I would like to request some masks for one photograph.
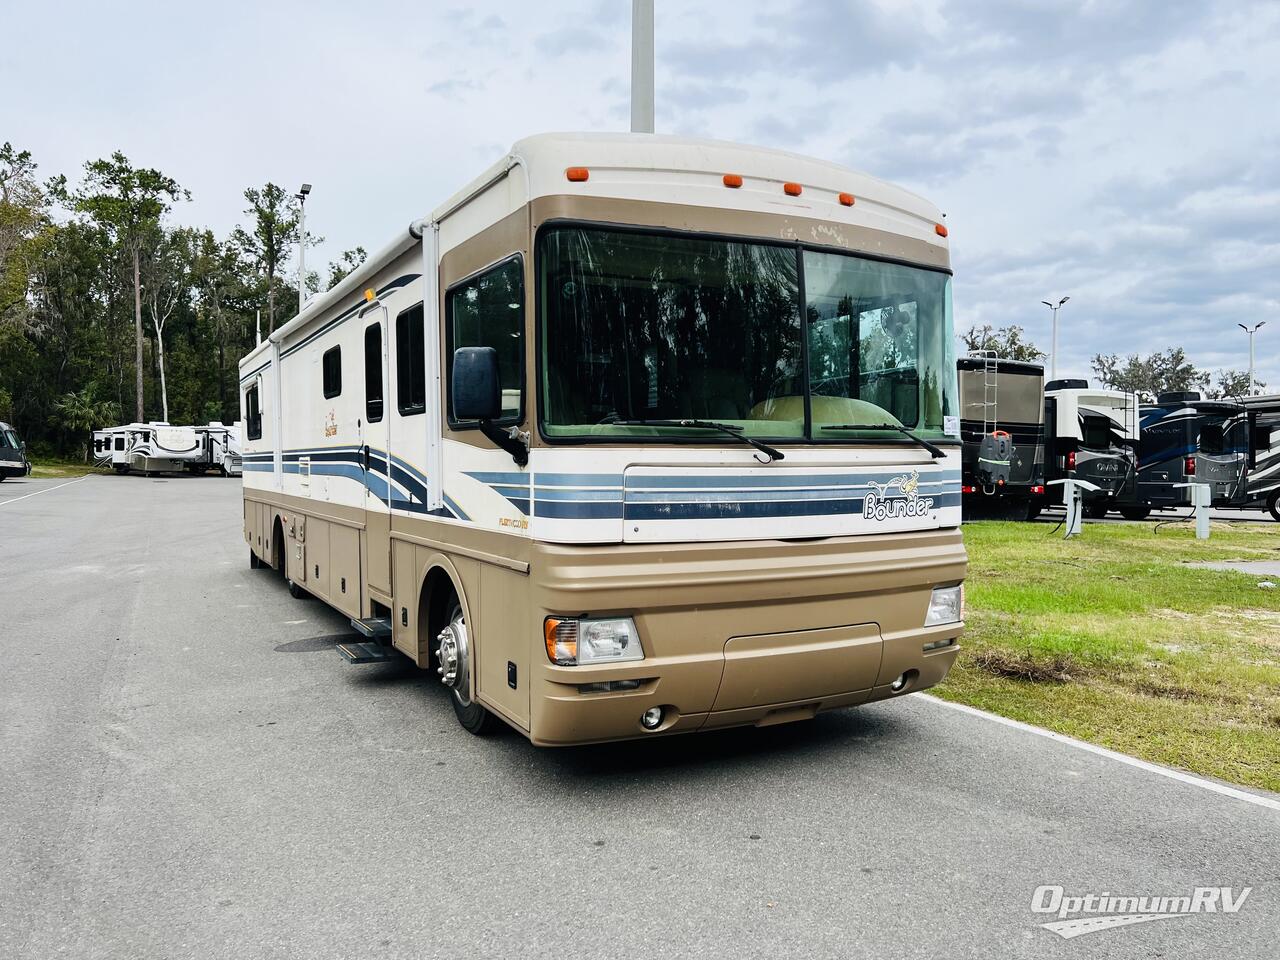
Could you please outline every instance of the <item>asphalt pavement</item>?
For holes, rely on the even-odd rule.
[[[314,601],[293,600],[271,571],[248,569],[238,480],[94,476],[85,480],[0,483],[0,943],[2,958],[821,957],[1275,957],[1280,920],[1280,807],[1275,796],[1223,794],[917,696],[786,726],[574,749],[540,750],[512,732],[481,740],[458,728],[442,688],[407,664],[346,665],[332,647],[349,632],[345,619]],[[1253,888],[1238,912],[1185,915],[1066,938],[1039,925],[1059,917],[1031,910],[1036,889],[1061,886],[1067,895],[1188,896],[1195,887]]]

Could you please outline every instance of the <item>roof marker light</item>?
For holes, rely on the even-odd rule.
[[[948,231],[947,227],[940,223],[935,223],[935,231],[938,236],[945,238],[948,236]]]
[[[375,300],[376,296],[375,291],[371,288],[367,288],[364,292],[364,297],[367,302],[371,302]]]
[[[802,192],[802,187],[800,184],[792,182],[785,182],[783,188],[785,193],[790,196],[800,196]]]
[[[589,178],[589,170],[585,167],[568,167],[565,172],[567,180],[571,182],[586,182]]]
[[[853,194],[841,192],[838,197],[840,204],[846,206],[854,206],[856,199]]]
[[[732,188],[740,188],[743,184],[743,179],[741,175],[735,174],[723,174],[723,183],[725,187]]]

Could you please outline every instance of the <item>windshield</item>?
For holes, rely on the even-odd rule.
[[[539,237],[541,350],[540,381],[542,426],[547,437],[662,437],[708,439],[705,429],[623,421],[702,419],[728,424],[753,437],[774,440],[845,442],[858,438],[890,443],[884,432],[822,429],[826,426],[899,424],[933,437],[943,437],[943,417],[957,414],[949,277],[939,272],[784,245],[678,235],[567,226],[545,229]]]

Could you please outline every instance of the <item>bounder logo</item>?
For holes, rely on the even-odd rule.
[[[864,499],[863,514],[866,518],[879,521],[898,518],[926,517],[933,509],[934,501],[933,497],[921,497],[918,490],[919,484],[919,472],[913,469],[910,474],[894,478],[882,484],[874,481],[868,482],[872,489]],[[888,493],[897,487],[901,495],[892,497]]]

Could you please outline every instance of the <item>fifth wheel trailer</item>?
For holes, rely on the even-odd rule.
[[[275,567],[297,593],[310,593],[349,616],[370,642],[343,646],[353,663],[402,656],[441,677],[461,725],[479,733],[502,721],[543,746],[792,721],[933,686],[946,675],[958,651],[966,559],[960,531],[960,445],[947,230],[936,207],[905,190],[835,165],[779,151],[663,136],[563,134],[531,137],[275,332],[239,364],[244,443],[244,530],[252,565]]]

